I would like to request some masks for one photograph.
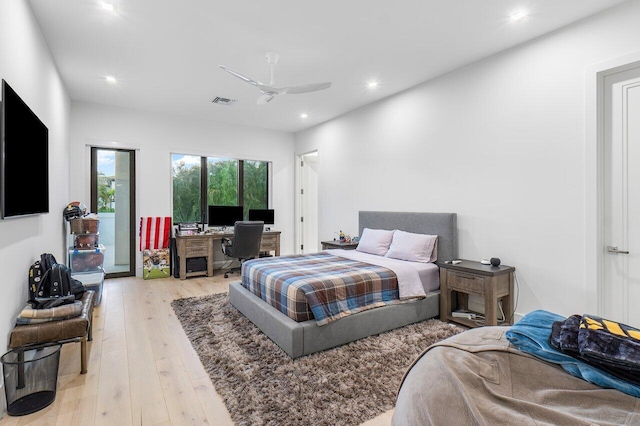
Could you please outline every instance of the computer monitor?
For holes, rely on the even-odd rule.
[[[248,216],[250,221],[263,221],[265,225],[274,225],[274,209],[249,209]]]
[[[231,206],[209,205],[208,208],[208,226],[213,227],[221,227],[234,226],[236,221],[243,221],[243,206]]]

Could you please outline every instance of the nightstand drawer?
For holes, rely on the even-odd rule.
[[[453,271],[449,270],[447,273],[447,280],[449,289],[455,291],[460,291],[467,293],[484,294],[484,277],[463,272]]]

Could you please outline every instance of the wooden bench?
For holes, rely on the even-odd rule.
[[[94,304],[95,291],[90,290],[85,292],[82,298],[82,310],[80,315],[76,317],[62,320],[58,320],[36,324],[16,325],[12,331],[10,337],[10,349],[24,348],[26,350],[33,346],[42,345],[48,343],[58,343],[62,344],[74,342],[81,342],[81,374],[87,373],[87,341],[92,341],[92,320]]]

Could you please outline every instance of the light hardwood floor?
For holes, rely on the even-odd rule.
[[[94,309],[93,341],[88,344],[88,373],[80,375],[80,343],[64,344],[61,353],[57,393],[54,404],[28,416],[13,417],[3,413],[0,425],[233,425],[225,405],[213,386],[174,313],[170,303],[175,299],[228,291],[228,283],[236,278],[225,279],[219,271],[216,276],[178,280],[173,278],[146,280],[139,278],[119,278],[105,281],[101,304]],[[393,409],[363,424],[367,426],[390,425]]]

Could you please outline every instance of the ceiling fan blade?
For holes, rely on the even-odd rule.
[[[219,65],[220,68],[229,73],[237,77],[246,82],[255,86],[264,86],[262,82],[256,81],[245,76],[222,65]]]
[[[307,84],[292,86],[285,87],[287,94],[300,94],[327,89],[327,88],[331,87],[332,82],[325,82],[323,83],[315,83]]]
[[[256,86],[265,94],[283,94],[287,93],[289,88],[287,87],[279,87],[271,85],[267,85],[260,83]]]
[[[271,101],[276,95],[285,94],[300,94],[322,90],[329,88],[332,84],[331,82],[315,83],[290,86],[276,87],[274,81],[274,67],[278,59],[278,55],[273,52],[267,52],[266,57],[271,69],[271,80],[268,85],[245,76],[220,64],[220,68],[242,80],[257,87],[263,93],[257,100],[257,105],[263,105]]]
[[[271,93],[266,93],[268,94],[264,94],[257,99],[257,105],[263,105],[271,101],[275,96],[275,94]]]

